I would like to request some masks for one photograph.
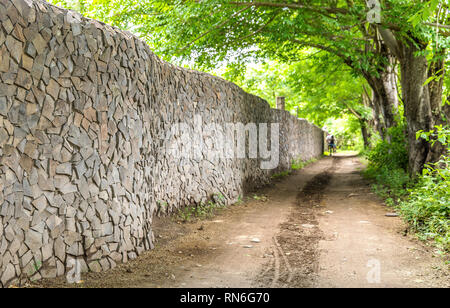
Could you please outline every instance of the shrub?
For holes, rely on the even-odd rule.
[[[374,180],[373,190],[380,196],[386,200],[386,204],[397,207],[403,218],[422,240],[433,239],[438,247],[447,253],[450,248],[450,155],[450,129],[438,125],[434,131],[427,132],[419,131],[416,137],[425,139],[433,144],[438,141],[448,147],[447,155],[443,156],[439,162],[427,165],[415,183],[407,175],[407,162],[406,141],[401,126],[390,130],[391,142],[380,141],[373,150],[365,154],[369,162],[365,175]]]
[[[407,188],[412,184],[407,172],[408,157],[407,152],[407,143],[404,131],[404,124],[399,125],[388,130],[389,141],[381,139],[372,150],[363,153],[368,161],[368,166],[364,173],[366,177],[374,180],[376,184],[373,187],[377,194],[386,199],[388,204],[392,205],[397,202],[400,197],[404,196],[407,192]]]
[[[179,221],[186,222],[194,221],[196,220],[210,218],[214,216],[218,211],[224,208],[226,204],[225,197],[221,194],[214,194],[211,199],[207,203],[202,202],[196,205],[188,206],[179,210],[177,217]],[[241,197],[239,197],[239,202],[241,202]]]
[[[427,165],[415,186],[409,190],[409,194],[408,198],[400,203],[399,207],[403,217],[408,221],[414,230],[418,232],[420,237],[424,239],[434,239],[439,247],[445,251],[449,251],[450,247],[450,156],[444,155],[439,162]],[[438,126],[435,131],[427,132],[418,132],[418,137],[423,138],[433,143],[438,140],[450,150],[450,129]]]
[[[376,169],[384,167],[407,170],[408,158],[407,146],[407,142],[405,132],[405,128],[404,124],[400,124],[399,126],[390,128],[388,131],[388,140],[382,140],[378,142],[374,149],[366,154],[367,158],[370,163],[369,166],[372,168]]]

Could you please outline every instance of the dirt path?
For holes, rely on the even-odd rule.
[[[244,203],[227,208],[211,220],[178,225],[172,218],[159,219],[154,226],[158,241],[154,250],[145,253],[136,260],[119,266],[105,273],[90,273],[83,276],[83,282],[77,287],[386,287],[450,287],[449,271],[440,258],[434,257],[431,249],[404,235],[405,227],[399,218],[385,217],[389,210],[371,193],[368,184],[360,178],[359,171],[362,167],[356,157],[336,157],[323,159],[281,180],[273,186],[251,195]],[[49,286],[53,287],[70,286],[61,278],[39,282],[36,286]]]
[[[324,239],[319,243],[320,255],[320,264],[318,286],[323,287],[450,287],[450,273],[443,263],[441,258],[433,257],[433,249],[428,248],[406,235],[406,226],[400,218],[386,217],[386,213],[392,212],[392,209],[380,204],[380,200],[371,193],[368,184],[362,181],[359,170],[362,166],[356,156],[346,158],[339,158],[330,183],[325,191],[321,209],[318,214],[319,220],[319,227],[324,234]]]

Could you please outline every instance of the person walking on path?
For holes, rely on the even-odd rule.
[[[331,157],[332,155],[332,154],[336,152],[336,141],[334,135],[331,135],[329,132],[326,139],[328,146],[328,150],[330,154]]]

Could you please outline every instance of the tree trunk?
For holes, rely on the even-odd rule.
[[[372,102],[374,110],[375,117],[375,121],[376,129],[380,135],[380,136],[384,141],[386,138],[386,126],[383,113],[382,110],[381,104],[381,100],[379,96],[375,94],[375,92],[374,91],[372,98]]]
[[[445,49],[437,55],[442,57],[438,60],[431,63],[429,68],[428,75],[429,78],[434,76],[438,77],[436,79],[431,81],[428,85],[430,96],[430,103],[434,125],[445,125],[449,124],[449,117],[446,116],[446,106],[442,106],[443,98],[443,91],[444,79],[445,71],[444,73],[445,63]],[[439,161],[440,157],[447,152],[447,147],[438,141],[431,147],[431,151],[429,161],[434,162]]]
[[[444,58],[431,63],[428,72],[428,77],[436,76],[438,79],[431,81],[428,86],[430,95],[430,103],[432,111],[433,119],[434,117],[436,123],[442,124],[446,124],[442,119],[442,99],[443,93],[444,75],[444,71],[445,63]]]
[[[374,97],[373,101],[376,114],[381,115],[380,123],[378,123],[378,130],[383,140],[387,137],[386,130],[397,125],[396,120],[396,116],[398,113],[399,98],[398,100],[397,78],[397,74],[395,70],[396,62],[395,58],[386,51],[384,52],[387,62],[383,68],[379,70],[379,76],[374,76],[366,72],[364,76],[368,83],[372,88]]]
[[[364,143],[364,148],[367,149],[371,147],[370,138],[371,140],[370,129],[368,128],[368,124],[366,120],[360,119],[362,120],[359,120],[361,128],[362,135]]]
[[[364,93],[362,97],[363,105],[372,109],[372,119],[368,119],[366,122],[366,128],[368,132],[369,138],[369,147],[371,146],[370,141],[372,136],[372,132],[374,131],[378,131],[379,125],[379,114],[376,113],[373,101],[373,98],[370,97],[365,87],[364,88]],[[379,135],[383,137],[382,132],[382,130]]]
[[[389,114],[389,119],[391,122],[386,126],[391,127],[396,125],[396,121],[395,117],[398,113],[399,101],[398,89],[397,84],[397,74],[396,67],[397,63],[394,57],[390,54],[386,56],[389,62],[389,63],[381,73],[382,88],[387,99],[385,105],[386,110]]]
[[[374,92],[374,94],[379,105],[380,112],[384,123],[384,129],[388,129],[396,125],[396,121],[395,117],[398,111],[398,96],[396,84],[396,78],[395,73],[392,68],[385,68],[390,71],[382,72],[380,77],[370,77],[369,83]]]
[[[427,43],[421,43],[415,37],[404,38],[403,34],[399,34],[398,39],[390,30],[380,26],[378,29],[385,43],[400,62],[402,80],[401,80],[403,100],[407,124],[408,140],[409,171],[410,175],[414,177],[421,172],[427,162],[435,162],[438,150],[433,153],[429,143],[421,138],[417,139],[416,134],[419,130],[428,131],[434,127],[437,117],[432,114],[439,108],[439,97],[442,97],[441,83],[436,81],[433,85],[425,84],[429,76],[427,57],[419,54],[427,48]],[[441,64],[431,64],[431,70],[436,72]]]
[[[428,62],[425,56],[420,55],[416,57],[416,54],[419,50],[413,42],[405,42],[402,47],[402,55],[400,59],[401,67],[401,74],[402,78],[401,82],[407,128],[409,148],[409,174],[414,177],[421,172],[425,164],[430,158],[431,147],[429,143],[421,138],[417,139],[415,134],[420,130],[429,131],[433,126],[433,120],[428,86],[424,85],[428,77]]]
[[[385,124],[381,110],[380,104],[380,100],[374,93],[371,99],[375,117],[375,128],[378,133],[379,133],[382,140],[385,140],[386,136],[385,134],[386,128]]]
[[[386,128],[381,109],[380,104],[380,100],[378,96],[376,95],[374,90],[372,88],[372,93],[371,97],[367,96],[369,95],[366,91],[367,100],[364,101],[367,102],[367,106],[371,108],[373,112],[373,126],[374,130],[378,132],[383,141],[384,139],[385,141],[385,132]]]

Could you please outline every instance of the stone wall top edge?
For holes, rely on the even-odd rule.
[[[301,122],[305,122],[312,126],[313,127],[323,131],[326,132],[325,130],[324,130],[320,127],[315,124],[310,122],[306,119],[302,118],[298,118],[299,121]]]
[[[59,12],[67,15],[71,14],[76,16],[80,19],[79,23],[94,24],[98,30],[108,33],[115,36],[120,36],[126,40],[133,40],[142,44],[145,46],[146,50],[149,54],[151,60],[159,62],[159,64],[184,73],[195,75],[210,82],[214,80],[241,92],[241,94],[251,96],[270,107],[270,104],[262,98],[253,94],[247,92],[236,84],[232,82],[206,72],[203,72],[188,68],[183,67],[166,61],[162,59],[153,52],[147,43],[136,35],[129,31],[118,28],[97,20],[84,16],[78,12],[60,7],[47,2],[44,0],[0,0],[0,4],[11,1],[13,4],[18,3],[29,3],[34,6],[34,9],[43,11],[42,8],[53,11],[59,11]]]
[[[99,30],[110,34],[116,37],[120,36],[119,39],[132,40],[145,46],[145,50],[149,55],[149,61],[155,61],[159,64],[167,67],[171,69],[180,71],[186,74],[190,74],[195,75],[203,81],[208,83],[216,81],[237,91],[241,94],[252,98],[256,101],[266,105],[266,107],[270,108],[270,104],[262,98],[253,94],[247,92],[236,84],[221,77],[204,72],[182,67],[163,60],[156,55],[145,41],[129,31],[120,29],[116,27],[94,19],[86,17],[75,11],[66,9],[49,3],[44,0],[0,0],[0,3],[4,4],[9,2],[16,6],[21,5],[26,5],[30,7],[34,7],[35,10],[39,10],[43,13],[49,13],[50,11],[55,14],[61,13],[62,14],[76,16],[70,20],[76,23],[78,18],[80,24],[92,24]],[[285,110],[272,109],[274,112],[281,113],[285,112],[295,120],[296,116]],[[56,18],[56,16],[51,17]]]

